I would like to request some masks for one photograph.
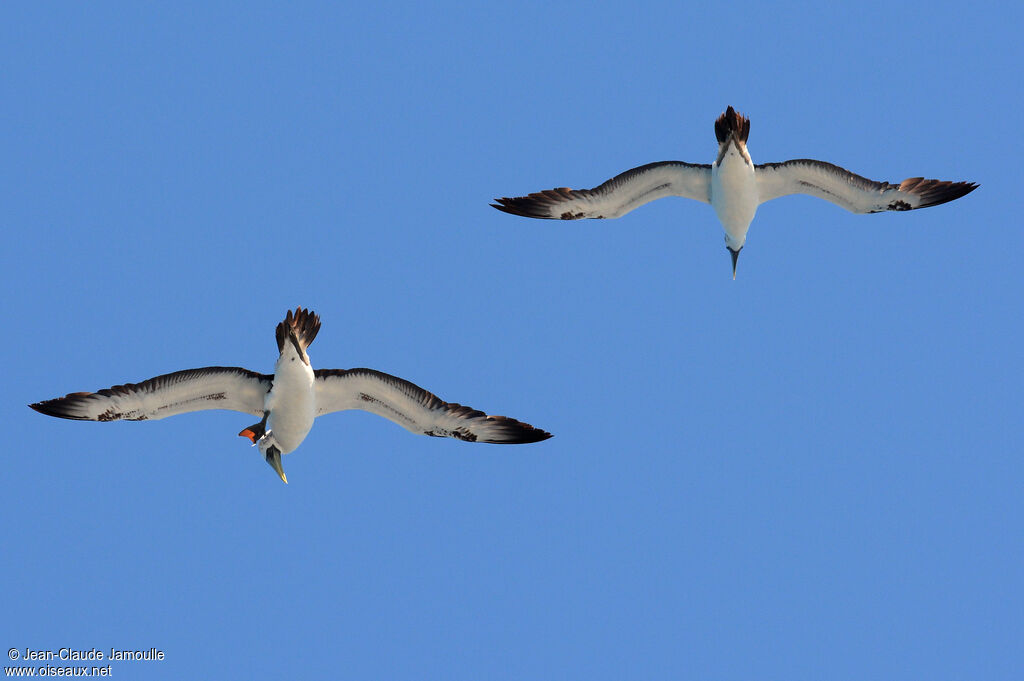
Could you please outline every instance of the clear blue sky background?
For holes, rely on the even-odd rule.
[[[585,679],[1021,679],[1024,599],[1021,427],[1021,11],[1018,4],[898,4],[592,3],[202,3],[15,3],[0,8],[0,174],[4,460],[0,503],[6,539],[0,559],[0,643],[14,648],[162,648],[165,662],[114,663],[116,678]],[[351,411],[320,420],[299,450],[286,458],[287,487],[237,433],[251,417],[214,411],[148,423],[84,424],[39,416],[26,403],[216,363],[273,371],[275,324],[296,304],[317,310],[324,325],[310,355],[318,368],[371,367],[410,379],[446,399],[525,420],[556,434],[540,445],[501,448],[414,436],[381,418]],[[807,196],[781,199],[759,210],[733,282],[722,232],[710,207],[666,199],[615,221],[548,222],[516,218],[488,208],[490,199],[558,186],[591,187],[627,168],[657,160],[713,161],[713,119],[730,103],[751,117],[754,162],[821,157],[879,181],[919,176],[978,181],[982,188],[956,203],[911,213],[858,216]]]

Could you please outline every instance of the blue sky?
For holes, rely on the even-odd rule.
[[[162,648],[164,662],[113,663],[117,678],[1019,679],[1022,624],[1021,301],[1019,191],[1022,9],[1012,4],[721,4],[492,3],[201,3],[157,7],[132,3],[21,3],[0,8],[0,199],[6,243],[2,252],[5,462],[0,505],[8,538],[0,562],[4,609],[0,640],[12,648]],[[412,380],[445,399],[525,420],[556,434],[540,445],[500,448],[415,436],[373,415],[348,412],[319,420],[300,450],[286,457],[287,487],[236,432],[252,422],[246,414],[207,412],[147,423],[78,423],[39,416],[26,403],[218,363],[272,372],[275,324],[296,304],[318,311],[324,326],[310,352],[315,367],[370,367]],[[713,161],[713,119],[730,104],[751,117],[750,150],[755,162],[819,157],[880,181],[916,176],[980,182],[980,190],[948,206],[861,217],[805,196],[765,204],[753,223],[735,282],[714,211],[693,201],[662,200],[614,221],[553,222],[516,218],[488,208],[490,199],[558,186],[591,187],[627,168],[657,160]]]

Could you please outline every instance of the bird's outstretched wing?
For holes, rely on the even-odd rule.
[[[937,205],[957,199],[974,190],[978,185],[972,182],[956,182],[920,178],[909,178],[898,184],[873,181],[829,163],[810,159],[799,159],[778,163],[755,165],[756,179],[760,204],[783,195],[802,193],[827,200],[855,213],[872,213],[886,211],[905,211]]]
[[[645,165],[624,172],[593,189],[575,190],[564,188],[551,189],[521,197],[496,199],[492,206],[505,212],[526,217],[549,219],[617,218],[650,201],[669,196],[679,196],[710,203],[710,188],[711,166],[673,161],[664,161]]]
[[[382,416],[415,433],[441,437],[451,437],[467,441],[510,444],[536,442],[552,437],[549,433],[517,420],[502,416],[490,416],[480,411],[453,403],[444,402],[431,393],[406,380],[371,369],[356,368],[348,370],[315,370],[315,381],[317,416],[341,410],[359,409]]]
[[[136,384],[119,385],[93,393],[81,392],[29,405],[33,409],[47,415],[68,419],[97,421],[128,420],[155,420],[178,414],[201,410],[224,409],[262,416],[264,409],[264,398],[272,383],[272,377],[236,367],[208,367],[180,371],[155,377]]]

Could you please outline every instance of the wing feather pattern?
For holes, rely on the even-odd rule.
[[[679,196],[710,203],[710,188],[711,166],[674,161],[667,161],[648,164],[624,172],[593,189],[574,190],[566,188],[553,189],[513,198],[499,198],[491,205],[499,210],[520,216],[547,219],[617,218],[651,201],[668,196]]]
[[[94,393],[80,392],[30,405],[32,409],[48,415],[66,419],[99,421],[126,420],[154,420],[192,411],[222,409],[242,412],[257,416],[263,416],[264,398],[272,383],[272,377],[236,367],[207,367],[180,371],[155,377],[136,384],[130,383],[100,390]]]
[[[386,418],[415,433],[441,437],[450,437],[467,441],[509,444],[536,442],[552,437],[549,433],[517,420],[502,416],[492,416],[466,406],[445,402],[433,394],[406,380],[376,370],[358,368],[347,370],[315,370],[315,381],[317,416],[333,412],[352,409],[364,410]]]
[[[873,181],[829,163],[810,159],[797,159],[780,163],[756,164],[755,169],[760,203],[790,194],[801,193],[824,199],[855,213],[869,213],[912,210],[942,204],[959,198],[974,190],[978,185],[972,182],[956,182],[920,178],[909,178],[898,184]]]

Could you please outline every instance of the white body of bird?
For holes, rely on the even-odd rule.
[[[265,408],[269,413],[267,434],[259,443],[261,453],[265,453],[268,447],[276,444],[282,455],[296,449],[310,432],[315,418],[316,406],[314,382],[315,376],[307,357],[301,357],[293,344],[287,343],[276,363],[273,384],[265,399]]]
[[[758,188],[753,164],[744,143],[735,136],[731,136],[711,169],[711,203],[725,231],[727,244],[730,250],[737,251],[743,247],[749,227],[755,215],[759,200]]]

